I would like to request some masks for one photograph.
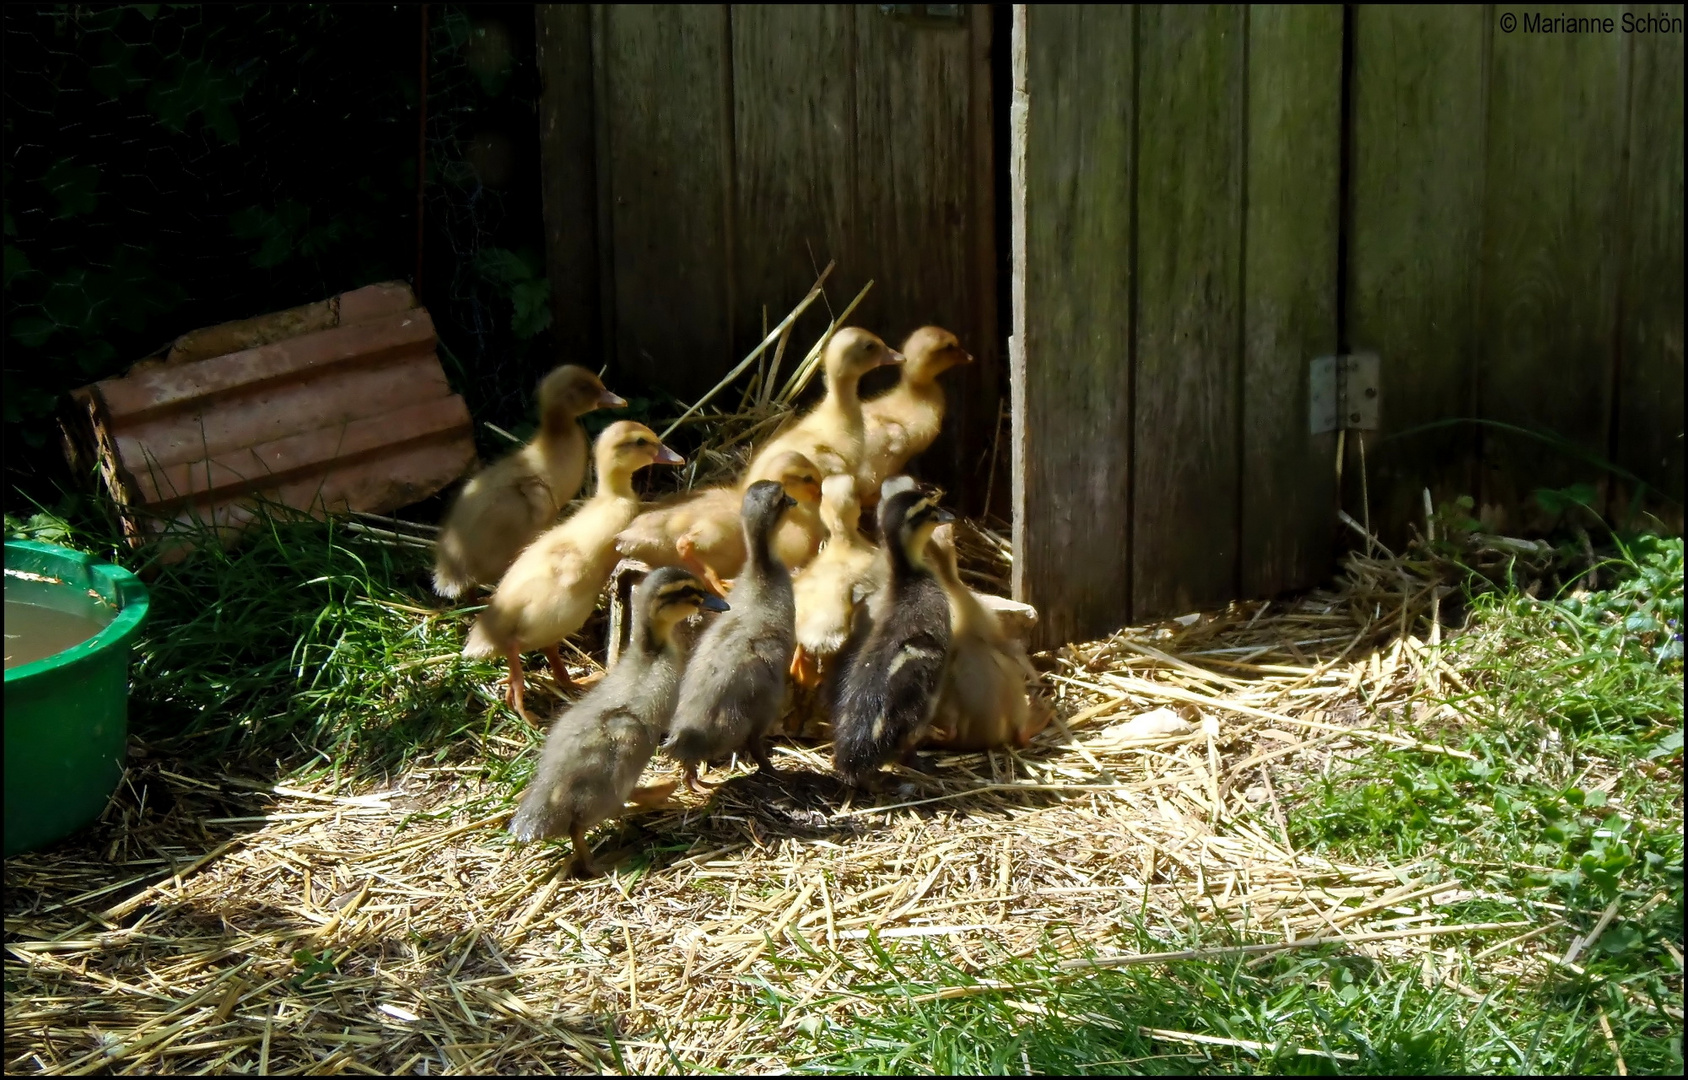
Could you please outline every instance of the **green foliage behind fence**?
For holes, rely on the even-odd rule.
[[[349,5],[134,5],[106,8],[58,5],[5,10],[4,311],[7,484],[47,498],[61,471],[51,417],[71,388],[118,374],[186,330],[317,300],[373,281],[411,278],[415,271],[420,9],[412,7]],[[440,329],[448,371],[476,413],[514,426],[524,414],[535,376],[551,363],[540,234],[537,166],[531,144],[536,83],[530,6],[432,7],[429,12],[426,177],[427,252],[421,293]]]

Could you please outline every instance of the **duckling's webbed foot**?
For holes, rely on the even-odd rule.
[[[682,536],[676,541],[675,550],[683,565],[705,582],[710,589],[724,598],[730,590],[730,585],[722,580],[710,566],[697,556],[694,540],[689,536]]]
[[[671,795],[678,785],[679,781],[668,781],[663,783],[653,785],[636,787],[630,795],[628,801],[642,809],[650,809],[659,805]]]
[[[710,794],[713,790],[714,785],[710,785],[700,781],[697,775],[697,763],[687,763],[684,768],[684,784],[689,791],[698,794]]]
[[[574,855],[570,870],[574,877],[587,878],[597,875],[597,870],[591,860],[590,849],[586,842],[584,829],[577,825],[572,827],[570,833],[574,849]]]
[[[1025,727],[1015,734],[1016,747],[1023,748],[1052,721],[1055,714],[1053,706],[1039,696],[1033,694],[1031,715]]]
[[[792,678],[801,687],[812,688],[820,684],[818,660],[800,644],[795,648],[789,671]]]
[[[525,682],[523,665],[518,651],[512,650],[507,653],[508,664],[505,701],[508,706],[531,725],[538,726],[531,715],[525,710],[524,699]]]
[[[553,645],[545,649],[545,654],[559,694],[569,697],[577,696],[584,689],[572,679],[562,661],[558,647]]]
[[[771,777],[777,777],[782,775],[780,771],[774,767],[767,753],[765,737],[752,738],[747,747],[747,751],[758,766],[760,772]]]
[[[561,658],[559,646],[554,644],[544,648],[544,653],[551,672],[559,687],[569,687],[573,686],[571,678]]]

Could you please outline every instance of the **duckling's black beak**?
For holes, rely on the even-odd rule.
[[[955,515],[950,511],[942,507],[934,507],[932,519],[939,524],[949,523],[955,521]]]
[[[789,509],[797,505],[797,500],[788,493],[782,495],[782,509]]]
[[[628,403],[625,399],[606,389],[599,396],[596,403],[596,408],[625,408]]]
[[[660,445],[654,460],[654,464],[681,465],[685,464],[685,459],[665,445]]]
[[[730,607],[726,600],[712,593],[705,593],[699,601],[699,607],[703,610],[719,612],[729,611]]]

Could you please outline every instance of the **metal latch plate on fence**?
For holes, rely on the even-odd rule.
[[[1374,353],[1318,357],[1311,361],[1309,371],[1309,430],[1314,435],[1343,430],[1377,430],[1380,425],[1380,357]]]

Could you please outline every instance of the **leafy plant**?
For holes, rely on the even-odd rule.
[[[542,274],[543,264],[533,252],[525,251],[518,254],[507,249],[495,246],[481,249],[476,266],[485,277],[507,289],[512,308],[511,329],[519,339],[530,339],[551,325],[552,317],[550,284]]]
[[[301,948],[295,951],[292,958],[300,971],[289,979],[289,984],[296,990],[304,992],[327,990],[327,977],[338,973],[333,949],[326,949],[314,954],[310,949]]]

